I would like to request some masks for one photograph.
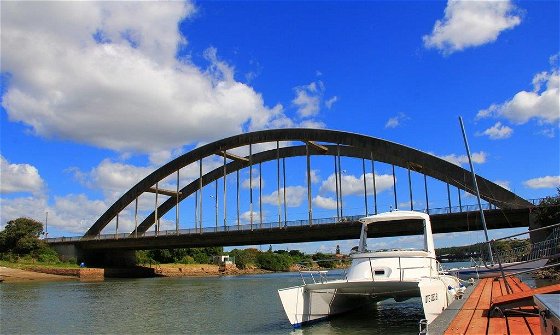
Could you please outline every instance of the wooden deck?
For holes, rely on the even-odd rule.
[[[509,295],[504,282],[501,278],[494,280],[494,278],[486,278],[481,280],[467,299],[463,306],[447,328],[444,334],[474,334],[478,335],[487,334],[508,334],[513,335],[520,334],[541,334],[539,316],[517,315],[506,313],[505,317],[490,317],[490,311],[493,301],[497,302],[507,300],[504,296]],[[532,290],[529,286],[522,282],[517,277],[505,277],[513,291],[512,297],[516,294],[526,294]],[[516,307],[517,310],[532,312],[535,308],[531,307]]]

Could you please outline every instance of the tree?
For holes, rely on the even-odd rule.
[[[290,256],[286,254],[280,254],[269,252],[265,252],[267,253],[262,253],[258,254],[257,259],[257,263],[259,267],[266,270],[277,271],[288,271],[293,262]]]
[[[535,210],[536,218],[537,223],[542,227],[548,226],[553,224],[560,223],[560,186],[557,189],[557,195],[553,197],[548,196],[541,201],[538,206]]]
[[[45,243],[38,238],[43,232],[43,224],[30,218],[19,218],[14,220],[8,221],[4,230],[0,232],[0,252],[12,252],[20,255],[27,254],[37,251],[45,247]]]
[[[560,187],[557,187],[557,196],[549,196],[541,200],[539,204],[533,211],[534,216],[536,225],[531,228],[546,227],[560,222]],[[537,242],[542,241],[547,238],[552,231],[549,229],[547,230],[539,231],[531,233],[531,242]]]

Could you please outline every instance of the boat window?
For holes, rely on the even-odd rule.
[[[385,270],[375,270],[374,273],[376,275],[383,275],[385,274]]]

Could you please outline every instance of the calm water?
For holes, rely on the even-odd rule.
[[[203,334],[418,334],[418,319],[424,318],[419,298],[400,303],[383,302],[376,306],[297,330],[293,330],[285,316],[276,289],[302,284],[299,275],[294,273],[278,273],[276,274],[206,278],[160,278],[107,280],[103,282],[40,282],[34,283],[0,284],[0,334],[134,334],[157,333],[174,334],[178,333]]]
[[[417,321],[423,317],[420,301],[415,299],[402,303],[387,302],[374,307],[297,330],[293,330],[285,316],[276,289],[301,284],[299,274],[289,273],[230,277],[204,278],[162,278],[107,280],[103,282],[40,282],[36,283],[0,284],[0,334],[75,334],[82,333],[109,334],[180,333],[203,334],[417,334]]]

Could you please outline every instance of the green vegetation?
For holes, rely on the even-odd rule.
[[[450,261],[469,261],[471,257],[475,259],[481,258],[486,259],[488,249],[487,248],[486,243],[477,243],[470,245],[464,246],[440,248],[435,250],[438,258],[444,258]],[[503,253],[515,249],[529,246],[530,242],[529,239],[521,239],[519,240],[516,239],[512,240],[503,240],[497,241],[492,244],[494,253]]]
[[[137,264],[167,264],[171,263],[182,264],[207,264],[211,263],[213,255],[214,256],[223,254],[223,247],[208,247],[206,248],[188,248],[166,249],[140,250],[136,252]]]
[[[560,187],[557,187],[557,196],[550,196],[545,198],[540,202],[538,207],[536,208],[534,212],[536,215],[536,221],[540,226],[544,227],[555,224],[560,223]]]
[[[17,263],[23,266],[28,265],[37,265],[38,263],[42,265],[61,265],[62,263],[55,250],[49,247],[44,241],[39,239],[43,232],[43,224],[32,219],[26,218],[19,218],[8,222],[3,231],[0,231],[0,259],[4,265]]]
[[[234,259],[237,268],[242,269],[262,269],[272,271],[288,271],[296,264],[304,263],[306,265],[311,267],[332,268],[339,267],[343,262],[339,259],[343,256],[339,256],[337,261],[335,255],[329,254],[318,253],[314,255],[307,255],[298,250],[290,250],[292,251],[280,250],[274,251],[270,248],[265,252],[259,250],[254,248],[240,249],[234,249],[229,252],[224,252],[222,248],[184,248],[180,249],[143,250],[136,252],[137,264],[168,264],[172,263],[179,264],[207,264],[212,262],[212,256],[221,255],[228,255]]]

